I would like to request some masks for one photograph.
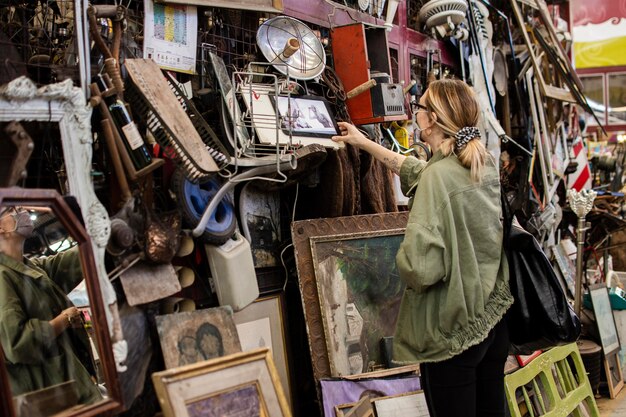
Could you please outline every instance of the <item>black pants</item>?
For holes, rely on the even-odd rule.
[[[502,320],[489,334],[486,340],[462,353],[445,361],[433,363],[425,363],[420,365],[422,386],[425,392],[428,406],[431,417],[505,417],[504,365],[508,355],[509,342],[508,331],[505,320]]]

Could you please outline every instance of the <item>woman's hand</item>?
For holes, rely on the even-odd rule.
[[[362,148],[365,143],[369,142],[371,141],[353,125],[349,123],[343,122],[338,122],[339,131],[340,135],[338,136],[333,136],[332,140],[336,142],[344,142],[354,146],[358,148]]]
[[[81,327],[82,325],[81,314],[79,310],[74,306],[72,306],[62,311],[61,315],[64,315],[69,327]]]

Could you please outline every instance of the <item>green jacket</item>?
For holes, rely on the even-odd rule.
[[[435,362],[448,359],[483,341],[491,330],[501,319],[513,301],[508,284],[508,266],[502,244],[503,232],[501,212],[499,176],[492,159],[486,164],[481,183],[472,182],[469,169],[464,168],[454,154],[446,157],[438,151],[427,164],[409,156],[401,166],[400,175],[402,191],[411,198],[409,218],[405,236],[396,258],[399,274],[407,286],[401,303],[394,341],[394,361],[398,363]]]
[[[17,395],[71,380],[76,381],[78,399],[80,403],[89,403],[102,399],[99,391],[91,379],[85,366],[92,368],[93,363],[89,352],[90,346],[84,329],[67,329],[56,338],[49,321],[73,304],[66,296],[82,279],[82,272],[77,247],[61,254],[44,258],[37,258],[21,263],[0,252],[0,341],[4,350],[6,364],[13,395]]]

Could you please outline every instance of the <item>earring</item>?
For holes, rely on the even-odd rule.
[[[427,136],[431,134],[432,130],[431,128],[427,128],[425,131],[425,132]]]

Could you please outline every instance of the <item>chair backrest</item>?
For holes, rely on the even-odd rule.
[[[505,390],[511,417],[520,417],[524,415],[550,417],[570,415],[577,417],[587,416],[596,417],[600,416],[588,378],[576,342],[563,346],[553,348],[543,353],[527,365],[511,374],[505,376]],[[582,412],[580,407],[584,407],[587,412]]]

